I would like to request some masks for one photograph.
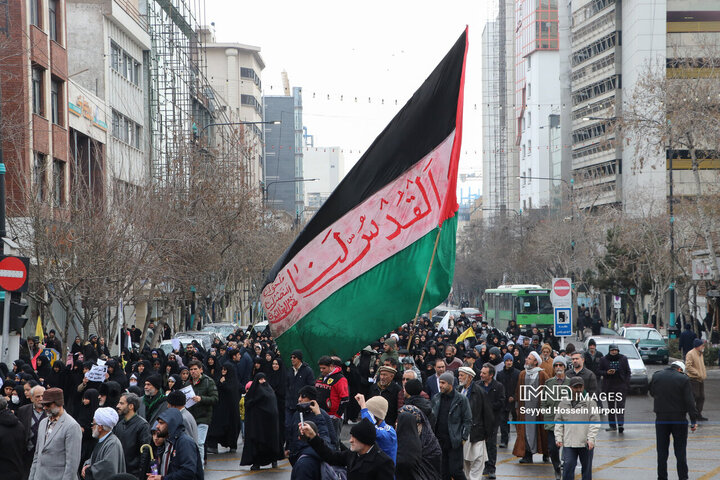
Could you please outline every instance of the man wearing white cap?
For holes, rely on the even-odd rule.
[[[547,375],[539,365],[543,361],[537,352],[531,351],[525,360],[525,368],[519,375],[517,388],[515,396],[518,400],[517,406],[518,416],[518,421],[522,422],[516,426],[517,437],[513,450],[513,455],[521,458],[520,463],[533,463],[533,453],[542,453],[544,458],[548,456],[547,439],[543,424],[529,423],[524,422],[541,422],[543,419],[541,414],[537,413],[540,406],[540,396],[536,393],[539,387],[547,381]]]
[[[86,480],[103,480],[120,473],[126,472],[124,451],[121,442],[112,431],[119,419],[118,413],[114,408],[103,407],[97,409],[94,415],[92,426],[92,436],[99,441],[94,448],[90,458],[83,466],[81,476]]]
[[[475,370],[466,366],[462,366],[458,370],[460,388],[459,392],[468,398],[472,415],[472,424],[469,439],[463,444],[463,456],[464,464],[463,469],[466,477],[471,480],[482,480],[483,471],[487,457],[486,441],[493,432],[494,420],[491,401],[479,383],[474,382]],[[494,471],[491,478],[495,478]]]

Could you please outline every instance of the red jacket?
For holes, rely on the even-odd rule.
[[[348,380],[343,376],[339,367],[336,367],[330,374],[325,377],[318,378],[315,384],[318,394],[317,401],[320,407],[327,411],[331,415],[340,419],[349,400]]]

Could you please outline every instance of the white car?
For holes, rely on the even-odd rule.
[[[630,389],[638,389],[642,395],[646,395],[649,389],[649,381],[648,372],[639,352],[632,341],[628,339],[620,337],[594,336],[587,339],[585,343],[585,350],[587,350],[589,340],[594,338],[597,350],[604,355],[607,355],[611,344],[616,344],[619,349],[619,353],[627,357],[631,372],[630,385]]]

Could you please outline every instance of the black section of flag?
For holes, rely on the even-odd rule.
[[[273,281],[280,270],[314,238],[356,206],[388,184],[438,146],[455,128],[467,33],[463,32],[453,47],[406,104],[377,138],[309,222],[290,247],[283,254],[268,274],[265,285]]]

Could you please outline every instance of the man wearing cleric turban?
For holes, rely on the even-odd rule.
[[[126,472],[124,451],[121,442],[112,431],[119,419],[118,413],[114,408],[104,407],[97,409],[93,417],[92,430],[92,436],[98,440],[89,460],[85,462],[80,475],[86,480],[103,480],[120,473]]]

